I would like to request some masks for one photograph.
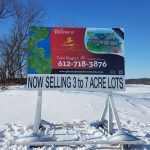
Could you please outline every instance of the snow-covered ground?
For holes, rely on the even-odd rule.
[[[82,140],[90,137],[89,135],[96,137],[103,137],[97,129],[90,126],[90,122],[100,119],[106,99],[107,95],[106,93],[97,92],[63,91],[43,91],[42,118],[52,123],[56,127],[57,125],[61,125],[65,128],[69,127],[68,131],[73,133],[75,139]],[[30,149],[26,147],[17,147],[14,142],[16,138],[21,135],[31,135],[33,131],[25,129],[28,125],[33,124],[35,109],[37,98],[37,91],[30,91],[26,90],[23,86],[14,86],[9,88],[6,90],[0,90],[0,149]],[[119,115],[122,125],[122,127],[126,129],[126,131],[131,131],[133,135],[137,136],[141,139],[147,142],[150,142],[150,85],[127,85],[126,92],[114,92],[113,96]],[[50,147],[44,147],[40,149],[74,149],[71,147],[56,147],[52,146]],[[77,149],[96,149],[91,146],[86,146],[84,147],[74,147]],[[147,145],[139,148],[140,149],[150,149],[150,147],[147,143]],[[84,124],[78,128],[77,129],[78,124]],[[66,131],[62,130],[61,133]]]

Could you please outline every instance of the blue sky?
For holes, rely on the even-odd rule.
[[[125,62],[126,78],[150,77],[150,0],[41,0],[35,0],[46,9],[45,23],[42,26],[57,26],[66,25],[76,27],[100,27],[98,28],[105,27],[123,27],[125,31]],[[4,21],[0,25],[1,31],[0,35],[5,32],[8,32],[9,24]]]

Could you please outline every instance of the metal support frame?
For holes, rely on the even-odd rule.
[[[42,108],[42,89],[39,89],[38,92],[38,96],[35,114],[33,130],[33,136],[22,137],[17,139],[16,142],[17,145],[35,146],[45,146],[54,145],[59,146],[80,145],[90,144],[91,145],[101,144],[120,145],[122,149],[123,150],[124,150],[125,146],[128,145],[140,144],[144,144],[144,142],[139,140],[135,137],[135,138],[132,136],[125,133],[123,133],[125,136],[125,140],[115,140],[112,141],[108,139],[109,140],[102,141],[104,140],[92,141],[87,140],[85,141],[76,141],[72,140],[60,141],[53,141],[52,137],[46,136],[48,135],[42,136],[38,135],[40,125],[42,124],[41,116]],[[113,100],[112,92],[109,92],[107,98],[104,108],[103,113],[102,113],[100,125],[104,125],[107,123],[108,127],[108,135],[110,135],[114,133],[113,122],[113,118],[115,119],[117,126],[118,130],[121,131],[122,131],[121,125],[117,111]],[[47,122],[43,122],[47,125],[49,125],[49,123]],[[106,115],[108,111],[107,121],[106,120]],[[129,139],[130,140],[126,140],[127,136]]]
[[[42,106],[42,89],[38,89],[38,97],[36,107],[35,115],[33,129],[33,134],[37,134],[38,133],[41,122],[41,118]]]
[[[113,118],[115,119],[117,126],[118,130],[121,131],[122,131],[122,129],[119,117],[115,106],[112,94],[112,92],[109,92],[107,98],[104,108],[101,118],[100,122],[102,123],[100,124],[104,124],[105,123],[105,119],[108,111],[108,115],[107,118],[108,118],[107,122],[108,128],[108,132],[109,134],[113,134],[114,133],[113,124]]]
[[[105,123],[105,119],[108,111],[107,122],[108,128],[108,132],[109,134],[113,134],[114,133],[113,124],[113,119],[115,119],[117,126],[118,130],[121,131],[122,131],[122,129],[119,117],[115,106],[112,94],[112,92],[109,92],[107,98],[104,108],[101,118],[101,124],[104,124]],[[42,105],[42,89],[38,89],[38,97],[37,102],[35,115],[34,122],[33,130],[33,134],[38,134],[39,128],[41,123],[41,119]]]
[[[63,146],[78,145],[90,145],[88,144],[92,145],[103,144],[108,144],[113,146],[113,145],[115,146],[120,145],[122,148],[123,150],[124,145],[140,145],[144,143],[141,141],[118,141],[120,142],[112,141],[105,140],[93,141],[69,141],[71,140],[65,141],[52,141],[48,140],[50,141],[36,142],[36,146],[49,146],[53,145],[58,146]],[[20,145],[32,146],[35,146],[35,142],[29,141],[31,142],[27,141],[25,144],[25,142],[23,143],[19,143],[18,141],[17,145],[19,146]]]

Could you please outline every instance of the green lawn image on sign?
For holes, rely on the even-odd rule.
[[[50,50],[50,44],[49,40],[50,28],[44,27],[32,27],[34,26],[30,27],[30,38],[28,48],[28,72],[32,74],[50,74],[52,70],[51,63],[52,63],[51,59]]]
[[[114,29],[107,29],[107,27],[105,31],[105,29],[99,30],[101,29],[89,29],[86,31],[85,42],[86,48],[87,48],[89,52],[95,53],[108,54],[115,54],[113,53],[120,55],[122,55],[123,51],[122,52],[123,46],[122,48],[123,44],[123,40],[117,33],[112,30]]]

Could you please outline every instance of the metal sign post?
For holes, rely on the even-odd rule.
[[[137,143],[143,142],[140,139],[134,136],[123,131],[122,126],[121,128],[121,123],[117,112],[115,104],[113,98],[112,92],[113,91],[109,92],[107,98],[104,108],[101,118],[101,119],[99,123],[98,128],[101,127],[108,131],[108,136],[107,140],[109,141],[116,142],[120,142],[120,143],[124,141],[125,142],[127,143],[125,144],[130,144],[127,142],[135,141]],[[117,126],[118,131],[115,132],[114,127],[114,123],[113,121],[114,119]],[[124,146],[123,147],[124,149]]]
[[[35,115],[34,122],[33,130],[33,134],[37,134],[39,130],[39,127],[41,122],[41,118],[42,104],[42,89],[40,89],[42,88],[38,89],[38,97],[37,102]]]
[[[112,94],[112,92],[109,92],[107,98],[104,108],[101,118],[100,123],[102,125],[104,125],[106,121],[105,120],[107,113],[108,111],[108,114],[107,119],[108,117],[107,124],[108,128],[108,132],[111,136],[114,132],[113,125],[113,119],[114,117],[117,125],[118,130],[121,131],[122,131],[120,120],[115,106]]]

